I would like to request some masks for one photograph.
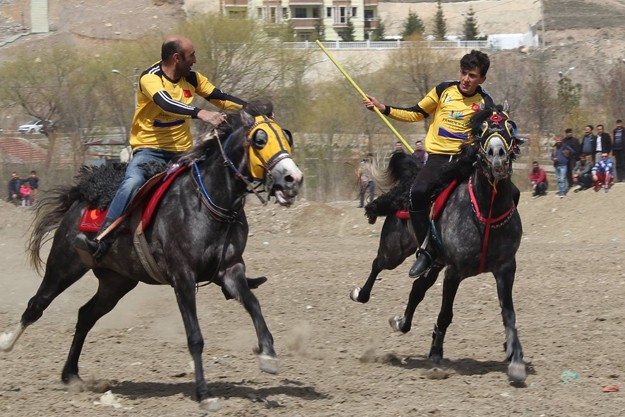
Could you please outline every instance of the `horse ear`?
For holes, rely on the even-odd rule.
[[[508,113],[509,111],[509,104],[506,98],[503,103],[503,112]]]
[[[255,118],[244,110],[240,110],[241,119],[242,123],[245,128],[245,129],[249,129],[255,122]]]

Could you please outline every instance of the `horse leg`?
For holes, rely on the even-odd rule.
[[[377,256],[373,261],[370,274],[366,282],[362,288],[357,287],[351,292],[350,297],[353,301],[364,303],[369,301],[371,292],[377,278],[381,271],[386,270],[393,270],[404,262],[406,258],[415,252],[418,245],[411,231],[405,222],[394,217],[387,216],[382,229]]]
[[[238,263],[226,270],[224,278],[224,285],[229,293],[242,304],[252,319],[256,332],[258,340],[258,348],[254,351],[257,353],[259,361],[259,367],[262,371],[273,374],[278,374],[278,363],[273,344],[273,337],[267,326],[261,310],[260,304],[256,296],[250,291],[245,280],[245,273],[243,263]]]
[[[62,381],[66,383],[81,381],[79,374],[78,362],[87,335],[99,319],[111,311],[122,297],[137,286],[138,281],[134,281],[116,273],[108,270],[95,270],[94,272],[99,281],[99,285],[96,294],[84,305],[79,310],[76,328],[70,349],[62,373]]]
[[[407,306],[403,316],[395,316],[389,319],[389,323],[394,330],[406,333],[410,331],[414,313],[418,305],[423,299],[428,289],[435,283],[439,273],[443,267],[435,263],[428,271],[427,273],[414,281],[412,287]]]
[[[443,357],[443,344],[447,328],[451,324],[453,317],[453,304],[460,282],[458,272],[452,267],[448,267],[445,273],[445,277],[443,285],[442,304],[432,336],[432,342],[431,349],[429,353],[429,357],[438,367]]]
[[[371,292],[377,278],[377,277],[383,269],[379,264],[380,262],[380,257],[378,256],[373,260],[370,274],[362,288],[358,287],[354,288],[350,294],[350,298],[354,301],[362,303],[366,303],[369,301]]]
[[[516,327],[516,317],[514,309],[512,292],[516,268],[516,262],[514,259],[497,269],[494,273],[496,279],[498,296],[506,335],[504,346],[507,358],[510,362],[508,369],[508,375],[510,380],[515,383],[523,383],[527,377],[526,366],[522,359],[523,355],[522,348]]]
[[[69,254],[66,247],[62,247],[58,241],[55,241],[51,250],[43,279],[35,295],[30,299],[18,325],[11,331],[0,334],[0,351],[9,352],[27,327],[35,322],[42,316],[44,311],[56,297],[81,278],[88,270],[78,259],[75,253]]]
[[[179,309],[181,313],[187,337],[188,348],[194,363],[196,390],[196,396],[201,408],[208,411],[215,411],[220,408],[218,400],[209,390],[205,379],[202,361],[202,355],[204,344],[203,336],[202,336],[197,315],[195,288],[195,280],[191,277],[179,279],[173,279],[173,283]]]

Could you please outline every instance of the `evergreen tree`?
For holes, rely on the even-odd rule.
[[[319,19],[314,28],[315,29],[316,39],[322,42],[326,40],[325,37],[325,26],[323,22],[323,19]]]
[[[475,17],[475,13],[472,6],[470,6],[464,22],[464,40],[477,40],[479,32],[477,25],[477,20]]]
[[[416,34],[419,35],[423,35],[424,31],[425,31],[425,27],[422,21],[418,15],[414,12],[410,11],[408,16],[404,22],[403,25],[402,37],[405,39],[412,35]]]
[[[384,23],[380,20],[377,28],[371,32],[371,40],[376,41],[383,41],[385,38],[385,27]]]
[[[447,28],[446,27],[446,19],[445,19],[442,7],[441,0],[437,0],[437,11],[435,15],[435,27],[434,34],[436,40],[441,40],[441,41],[445,40]]]
[[[351,19],[348,19],[347,26],[347,28],[343,31],[339,33],[339,35],[343,41],[348,42],[353,42],[355,39],[355,29]]]

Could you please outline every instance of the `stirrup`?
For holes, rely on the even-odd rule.
[[[425,274],[434,263],[434,258],[427,249],[423,249],[419,248],[417,252],[417,258],[412,266],[409,271],[409,278],[418,278]]]

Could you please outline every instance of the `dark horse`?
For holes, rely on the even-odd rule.
[[[412,228],[407,217],[398,217],[397,213],[407,209],[408,205],[410,186],[419,171],[419,167],[415,159],[410,155],[403,152],[394,152],[385,171],[379,175],[376,170],[373,174],[377,182],[387,186],[394,185],[390,190],[365,206],[365,213],[370,224],[374,224],[378,217],[385,217],[380,236],[378,249],[376,258],[372,262],[370,274],[362,288],[358,287],[351,292],[350,297],[355,301],[365,303],[369,301],[371,292],[377,278],[383,270],[392,270],[403,263],[405,259],[416,252],[418,243]]]
[[[410,331],[415,310],[424,297],[426,292],[436,281],[441,270],[446,267],[441,308],[433,333],[433,340],[428,357],[438,366],[443,358],[443,344],[445,335],[453,317],[453,304],[460,282],[466,278],[484,272],[492,272],[495,277],[505,332],[505,352],[509,361],[508,376],[513,383],[523,383],[527,375],[521,344],[518,338],[512,293],[516,267],[515,256],[521,241],[522,231],[521,220],[515,205],[518,200],[518,191],[511,181],[512,163],[517,146],[516,127],[505,111],[496,108],[483,110],[475,116],[472,123],[473,142],[463,146],[456,161],[449,164],[442,173],[443,183],[449,183],[454,179],[459,182],[447,199],[444,210],[432,223],[433,227],[431,238],[435,240],[439,255],[438,262],[423,276],[414,281],[404,315],[391,318],[390,323],[393,329],[406,333]],[[366,302],[373,284],[369,279],[365,285],[367,298],[362,298],[361,289],[354,290],[351,296],[355,301]],[[400,230],[396,227],[393,231],[400,236],[410,232]],[[391,224],[396,225],[397,221],[393,220]]]
[[[251,292],[246,279],[243,254],[248,234],[248,223],[243,209],[250,178],[265,177],[266,187],[281,205],[289,205],[294,201],[304,177],[291,158],[290,134],[282,129],[271,119],[261,116],[254,117],[242,111],[228,116],[228,128],[222,128],[218,138],[206,141],[181,159],[189,164],[189,168],[176,177],[161,201],[149,227],[145,231],[150,251],[167,284],[173,287],[186,331],[189,350],[194,362],[197,399],[203,409],[212,410],[219,408],[217,398],[209,391],[204,375],[202,362],[203,340],[198,321],[196,307],[196,286],[201,282],[211,282],[221,287],[226,297],[237,299],[252,317],[258,340],[257,352],[261,371],[278,373],[278,365],[272,337],[264,319],[256,296]],[[36,322],[55,298],[84,275],[89,269],[79,258],[73,245],[78,231],[79,220],[88,203],[83,188],[97,173],[97,168],[91,175],[83,169],[83,180],[76,185],[59,188],[40,201],[29,246],[30,261],[37,269],[41,268],[40,250],[47,232],[56,229],[41,285],[29,302],[16,329],[0,335],[0,351],[10,351],[26,327]],[[106,256],[92,269],[99,282],[96,294],[79,310],[75,333],[62,373],[63,382],[80,382],[78,362],[87,334],[99,319],[113,309],[119,300],[140,283],[159,284],[142,266],[130,234],[120,234]]]

